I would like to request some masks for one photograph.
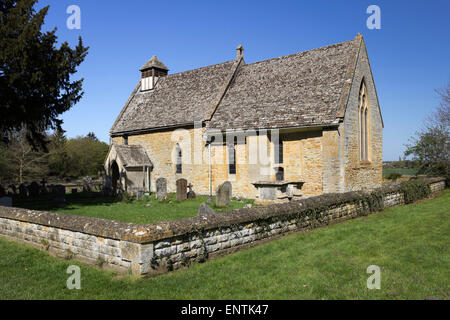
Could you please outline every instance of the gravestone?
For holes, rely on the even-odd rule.
[[[187,186],[189,189],[189,190],[187,194],[187,198],[190,199],[195,199],[196,197],[196,195],[194,191],[192,190],[193,186],[191,183]]]
[[[183,201],[187,199],[187,180],[182,178],[176,181],[176,200],[179,201]]]
[[[46,185],[47,181],[44,177],[41,181],[40,192],[40,194],[45,194],[49,191],[47,191],[47,187]]]
[[[141,190],[137,190],[139,191],[136,191],[136,199],[138,200],[142,200],[144,195],[145,191]]]
[[[0,198],[5,196],[6,194],[6,192],[2,185],[0,185]]]
[[[29,185],[28,189],[29,191],[29,196],[34,198],[39,196],[39,191],[40,187],[38,183],[34,181]]]
[[[198,211],[198,216],[205,217],[215,214],[214,210],[209,206],[205,203],[203,203],[199,206]]]
[[[114,189],[112,188],[112,184],[111,177],[107,176],[104,173],[103,178],[103,182],[102,191],[103,195],[113,195],[114,193]]]
[[[232,187],[231,182],[227,181],[220,185],[219,185],[216,191],[216,205],[217,207],[221,207],[228,206],[230,202],[232,194]]]
[[[66,192],[65,186],[61,185],[56,185],[52,187],[53,199],[53,204],[58,207],[61,206],[65,205],[66,201],[65,196],[65,190]]]
[[[39,194],[42,195],[47,194],[48,190],[47,192],[47,187],[43,185],[40,185],[39,188]]]
[[[156,190],[157,188],[156,194],[156,198],[160,201],[165,201],[167,198],[167,180],[164,178],[158,178],[156,181]]]
[[[15,195],[17,191],[17,189],[15,185],[14,184],[10,184],[8,187],[8,194],[11,195]]]
[[[11,207],[12,207],[12,198],[7,196],[3,196],[5,197],[0,197],[0,206]]]
[[[8,186],[8,190],[7,194],[8,196],[12,196],[16,194],[16,189],[15,185],[12,185],[12,184]]]
[[[83,192],[91,192],[93,189],[93,182],[91,177],[89,176],[85,176],[87,177],[82,178],[83,190]]]
[[[26,187],[23,183],[19,185],[19,193],[20,197],[23,197],[24,198],[28,196],[28,192]]]

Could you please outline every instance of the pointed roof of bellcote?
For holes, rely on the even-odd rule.
[[[169,69],[158,59],[156,55],[154,55],[146,64],[139,69],[140,71],[144,71],[148,69],[155,68],[164,70],[168,71]]]

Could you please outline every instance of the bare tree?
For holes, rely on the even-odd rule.
[[[446,88],[444,88],[436,90],[436,91],[441,98],[441,102],[433,116],[435,118],[436,122],[443,124],[448,129],[450,126],[450,83],[448,83]]]
[[[450,154],[450,139],[449,135],[450,113],[450,86],[447,84],[447,88],[436,90],[442,100],[436,109],[425,121],[424,128],[416,133],[410,140],[410,144],[407,144],[405,154],[407,156],[411,155],[415,161],[419,162],[419,173],[438,175],[442,175],[448,177],[450,172],[449,158]]]
[[[27,141],[24,130],[17,132],[13,132],[10,136],[10,142],[6,149],[6,157],[9,162],[10,174],[12,182],[23,183],[27,181],[36,180],[46,176],[48,172],[48,153],[36,149]]]

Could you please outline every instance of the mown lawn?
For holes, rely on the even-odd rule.
[[[177,202],[175,194],[168,194],[168,200],[164,202],[159,202],[153,195],[145,200],[137,201],[136,200],[131,203],[119,202],[114,197],[100,197],[95,194],[79,194],[66,194],[66,205],[61,208],[54,207],[51,195],[40,196],[39,200],[16,198],[13,204],[16,207],[20,207],[29,209],[49,211],[66,214],[79,215],[142,224],[146,224],[155,222],[173,220],[188,217],[196,216],[201,203],[207,201],[208,196],[198,196],[194,199],[189,199],[182,202]],[[224,208],[215,207],[215,197],[213,197],[213,203],[209,205],[217,212],[241,208],[248,204],[252,204],[255,200],[240,199],[242,200],[231,200],[230,205]]]
[[[389,174],[394,173],[398,173],[402,175],[413,176],[411,175],[416,175],[418,171],[417,169],[409,168],[383,168],[383,177],[386,178]]]
[[[137,278],[129,275],[121,276],[76,262],[59,260],[33,248],[0,239],[0,299],[437,299],[450,299],[450,190],[446,190],[441,197],[406,206],[391,208],[380,213],[304,233],[297,233],[252,249],[246,250],[201,264],[195,264],[191,268],[152,278]],[[81,290],[67,290],[66,285],[66,268],[72,264],[81,265]],[[366,270],[369,265],[378,265],[381,269],[381,290],[367,290],[366,283],[368,276]]]

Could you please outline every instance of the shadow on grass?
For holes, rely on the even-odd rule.
[[[70,194],[66,194],[66,200],[65,204],[61,205],[55,204],[54,199],[54,195],[50,194],[46,194],[33,198],[23,198],[19,196],[13,196],[13,206],[32,210],[48,211],[52,211],[57,209],[72,210],[71,206],[88,206],[107,205],[111,205],[120,201],[117,197],[111,196],[105,196],[98,192],[80,192],[82,193]]]

